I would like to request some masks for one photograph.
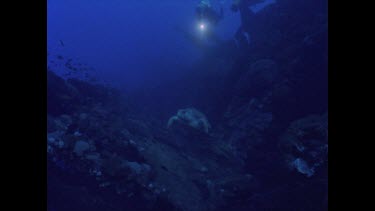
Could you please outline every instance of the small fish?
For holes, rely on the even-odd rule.
[[[65,46],[62,40],[59,40],[61,45],[64,47]]]

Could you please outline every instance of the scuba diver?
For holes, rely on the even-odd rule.
[[[199,28],[202,32],[204,31],[206,37],[209,37],[216,41],[218,41],[217,37],[214,35],[213,31],[213,27],[217,25],[217,24],[223,17],[223,9],[221,6],[219,11],[215,11],[211,4],[209,0],[201,0],[198,4],[196,8],[196,16],[198,20],[199,24]]]
[[[181,32],[184,36],[198,47],[202,49],[206,49],[213,44],[217,47],[217,44],[221,44],[223,42],[216,36],[215,32],[216,25],[223,19],[224,13],[221,5],[219,10],[215,10],[212,6],[209,0],[200,0],[198,4],[195,8],[195,14],[197,21],[197,31],[195,32],[189,30],[178,25],[174,27],[177,31]]]
[[[220,7],[220,11],[218,12],[213,9],[209,0],[201,0],[198,4],[196,8],[196,13],[198,20],[202,23],[211,24],[216,25],[223,17],[223,9],[224,8]]]
[[[231,10],[234,12],[239,12],[240,14],[241,24],[237,31],[235,35],[235,38],[238,43],[239,47],[244,48],[242,49],[247,50],[249,47],[250,42],[249,40],[251,29],[251,21],[253,18],[255,14],[249,7],[250,3],[257,3],[261,0],[233,0],[233,2],[231,6]]]

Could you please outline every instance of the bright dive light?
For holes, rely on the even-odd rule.
[[[205,28],[205,26],[202,22],[199,26],[200,30],[204,30]]]

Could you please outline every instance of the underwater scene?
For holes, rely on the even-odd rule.
[[[47,207],[48,211],[302,211],[328,211],[328,0],[47,0]]]

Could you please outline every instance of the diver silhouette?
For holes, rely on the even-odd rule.
[[[233,2],[231,6],[231,10],[234,12],[239,12],[240,14],[241,24],[235,34],[235,39],[237,42],[239,47],[246,51],[248,50],[250,43],[251,25],[251,21],[255,15],[255,14],[249,7],[251,2],[252,3],[258,3],[261,1],[259,0],[233,0]]]
[[[196,8],[196,15],[199,21],[208,24],[216,25],[223,17],[223,9],[221,6],[219,11],[215,11],[211,5],[210,1],[208,0],[201,0],[198,4]]]
[[[212,6],[209,0],[201,0],[198,4],[196,8],[196,15],[199,25],[198,25],[200,30],[204,32],[205,37],[207,37],[215,41],[218,41],[217,37],[213,31],[218,22],[223,19],[224,14],[223,9],[221,6],[218,12]]]

